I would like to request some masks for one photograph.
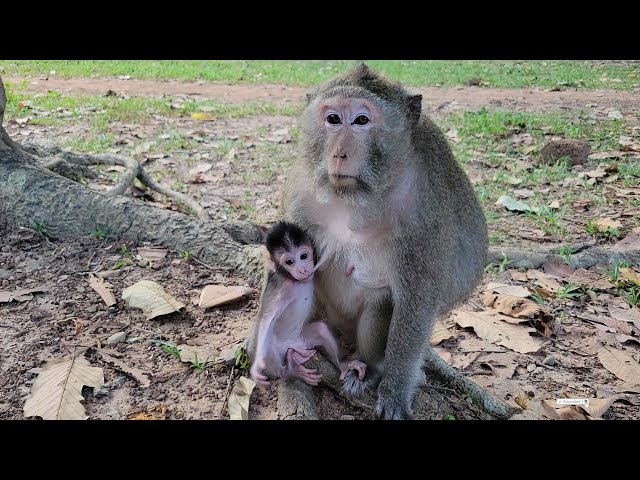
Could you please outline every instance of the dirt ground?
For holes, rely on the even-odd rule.
[[[9,228],[0,217],[0,291],[39,287],[47,290],[21,302],[0,303],[0,419],[24,419],[23,408],[37,373],[47,362],[86,348],[89,363],[103,368],[106,385],[100,389],[84,388],[86,413],[93,419],[123,419],[136,412],[159,409],[167,419],[228,419],[227,402],[232,386],[245,371],[223,362],[198,372],[165,352],[156,341],[193,345],[211,345],[220,353],[244,340],[258,308],[258,293],[229,306],[203,310],[196,305],[201,289],[208,284],[259,286],[256,279],[237,278],[227,272],[198,264],[173,251],[152,268],[130,259],[109,279],[119,303],[109,309],[88,283],[88,272],[110,269],[123,258],[121,241],[88,237],[72,242],[57,241],[55,233]],[[256,116],[203,123],[188,117],[168,118],[154,117],[143,123],[112,122],[108,128],[118,139],[111,151],[135,156],[150,172],[162,173],[169,185],[173,181],[199,200],[215,218],[252,219],[265,224],[276,220],[282,186],[295,149],[295,116]],[[640,387],[615,376],[598,359],[604,345],[640,359],[640,322],[616,327],[593,320],[614,308],[627,309],[626,303],[605,285],[606,275],[593,269],[591,281],[600,285],[595,294],[555,299],[549,306],[555,335],[548,337],[538,336],[543,345],[536,353],[519,353],[482,339],[448,319],[444,322],[454,336],[436,347],[443,358],[512,406],[519,393],[537,401],[561,398],[617,398],[602,417],[609,419],[640,418]],[[437,119],[450,112],[485,108],[533,112],[590,110],[605,115],[612,107],[634,122],[640,96],[637,92],[516,89],[462,88],[423,88],[426,112]],[[299,103],[305,90],[277,85],[257,86],[129,80],[30,78],[26,90],[101,93],[111,90],[128,95],[180,95],[198,99],[209,98],[230,103],[258,100]],[[139,309],[127,307],[119,292],[141,279],[154,280],[187,306],[180,312],[147,321]],[[593,205],[575,212],[563,241],[570,243],[588,242],[591,238],[580,225],[596,215],[627,219],[625,235],[638,226],[638,209],[624,204],[622,196],[619,203]],[[525,218],[504,211],[489,228],[499,233],[502,246],[530,246],[559,240],[534,230]],[[46,143],[82,131],[83,123],[49,126],[9,122],[6,129],[14,140]],[[356,409],[326,389],[318,392],[323,414],[330,419],[370,418],[369,413]],[[276,389],[264,391],[256,388],[251,396],[250,419],[279,419]],[[535,278],[513,269],[488,275],[468,304],[482,305],[481,295],[489,281],[533,287]],[[171,128],[189,140],[189,146],[163,151],[156,143]],[[119,168],[105,168],[87,185],[101,190],[112,184]],[[155,202],[159,208],[179,208],[160,195],[133,191],[142,200]],[[471,161],[466,168],[473,181],[487,174],[487,164]],[[127,340],[111,345],[105,344],[107,337],[125,331]],[[126,250],[135,253],[138,245],[127,243]],[[19,83],[20,78],[4,77],[5,81]],[[102,352],[118,360],[118,364],[103,357]],[[541,324],[530,322],[539,331]]]

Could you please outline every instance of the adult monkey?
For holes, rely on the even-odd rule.
[[[366,376],[361,380],[354,373],[345,378],[342,388],[347,395],[358,396],[367,389],[377,386],[378,396],[375,413],[377,417],[387,419],[411,418],[412,400],[422,375],[421,370],[430,332],[437,316],[445,313],[469,294],[482,276],[487,252],[487,232],[483,213],[466,175],[456,162],[443,134],[433,122],[421,113],[422,96],[410,93],[398,83],[391,82],[374,73],[364,64],[359,64],[355,69],[324,84],[307,95],[307,105],[301,117],[300,132],[301,154],[288,177],[283,202],[285,217],[309,232],[320,252],[320,265],[314,280],[317,294],[317,313],[342,334],[346,342],[355,342],[354,358],[367,364]]]

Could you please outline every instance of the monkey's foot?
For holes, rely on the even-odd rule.
[[[357,368],[353,368],[348,370],[345,374],[340,390],[341,394],[349,398],[360,398],[364,396],[366,392],[374,389],[380,378],[380,375],[373,369],[366,370],[366,375],[360,376],[360,370]],[[366,368],[365,364],[362,365]]]
[[[340,379],[344,380],[348,372],[353,371],[357,372],[358,377],[360,380],[364,379],[366,370],[366,364],[357,360],[353,360],[345,362],[341,362],[340,367],[340,373],[341,371]]]
[[[264,367],[264,362],[258,362],[260,361],[254,363],[250,370],[250,377],[257,383],[255,384],[262,388],[266,388],[271,385],[268,378],[263,372]]]
[[[378,389],[378,399],[376,403],[375,416],[380,419],[389,420],[413,419],[412,411],[410,406],[410,402],[407,402],[398,391],[391,390],[382,382]]]
[[[299,378],[311,385],[318,385],[322,377],[320,374],[318,374],[316,369],[310,369],[300,365],[313,356],[315,352],[314,350],[306,350],[298,351],[291,348],[287,350],[287,361],[289,368],[289,376]]]

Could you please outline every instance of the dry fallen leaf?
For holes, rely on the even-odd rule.
[[[248,418],[249,402],[251,393],[256,385],[254,381],[246,377],[240,377],[234,386],[229,397],[228,404],[228,409],[231,420],[247,420]]]
[[[20,301],[18,302],[27,301],[33,299],[32,293],[40,293],[49,291],[47,287],[35,287],[37,288],[25,289],[21,289],[13,291],[0,291],[0,303],[7,303],[13,301]]]
[[[636,308],[621,308],[608,304],[608,310],[610,315],[617,320],[631,323],[640,330],[640,309]]]
[[[625,267],[619,269],[620,275],[623,278],[639,286],[640,286],[640,274],[631,268]]]
[[[603,232],[610,228],[614,228],[618,229],[622,227],[622,223],[620,221],[608,218],[599,217],[601,218],[596,219],[594,223],[597,228],[601,232]]]
[[[104,374],[101,368],[91,366],[83,356],[72,358],[66,358],[53,360],[46,364],[32,385],[31,396],[27,400],[24,406],[24,417],[38,416],[46,420],[83,420],[88,418],[84,406],[80,403],[84,398],[81,393],[84,385],[95,388],[100,387],[104,384]]]
[[[151,410],[143,410],[128,414],[127,417],[128,420],[166,420],[166,415],[167,407],[164,405],[158,405]]]
[[[541,348],[542,344],[540,341],[530,336],[528,332],[536,332],[534,328],[511,324],[506,322],[513,320],[510,318],[497,313],[493,314],[486,312],[473,312],[457,309],[455,309],[453,317],[455,321],[464,328],[472,327],[478,336],[495,344],[504,346],[512,350],[522,353],[536,352]]]
[[[591,270],[580,268],[573,272],[566,280],[570,283],[594,289],[605,290],[611,288],[611,284],[608,279],[601,273]]]
[[[431,346],[435,346],[444,341],[448,339],[453,337],[453,335],[446,327],[440,319],[437,319],[435,323],[431,334],[430,341]]]
[[[142,280],[123,290],[122,295],[124,300],[132,307],[142,309],[145,316],[149,319],[179,311],[185,305],[177,300],[166,292],[163,287],[155,282],[148,280]]]
[[[145,375],[143,371],[137,368],[129,366],[120,360],[111,356],[105,352],[101,348],[98,352],[104,360],[115,365],[121,371],[128,374],[144,387],[150,387],[150,382],[149,378]]]
[[[619,350],[603,345],[598,352],[598,358],[603,366],[612,373],[622,380],[633,385],[640,385],[640,365],[628,354]]]
[[[501,294],[510,295],[518,297],[526,298],[530,295],[530,291],[525,287],[505,284],[501,283],[491,282],[486,286],[485,291],[490,291]]]
[[[205,163],[197,165],[189,170],[189,176],[193,176],[207,172],[213,168],[213,165],[210,163]]]
[[[508,195],[503,195],[496,201],[495,205],[503,206],[509,210],[514,211],[533,212],[535,213],[539,211],[539,207],[533,207],[523,202],[516,200]]]
[[[200,294],[199,307],[204,308],[209,308],[215,306],[223,305],[237,301],[248,295],[252,294],[255,290],[249,287],[237,286],[226,287],[218,285],[206,285]]]
[[[114,306],[117,302],[116,298],[112,290],[112,285],[100,278],[94,275],[90,275],[88,281],[91,288],[97,292],[100,296],[107,306]]]
[[[610,318],[604,317],[602,320],[606,326],[612,329],[616,333],[620,333],[626,335],[630,335],[632,332],[632,327],[628,323]]]
[[[538,270],[530,269],[527,273],[529,279],[533,280],[538,286],[542,287],[551,292],[555,292],[562,286],[555,279],[543,272]]]
[[[614,249],[640,249],[640,233],[633,233],[628,235],[624,238],[620,240],[614,245]]]
[[[551,262],[547,262],[542,266],[544,273],[548,276],[550,276],[563,279],[568,277],[576,270],[573,268],[566,264],[563,264]]]
[[[485,295],[490,292],[483,292],[483,303],[501,313],[516,318],[532,318],[542,311],[541,307],[532,301],[524,298],[510,295],[490,294],[492,296]]]
[[[618,158],[622,156],[622,153],[618,151],[606,151],[604,152],[598,152],[591,154],[588,158],[592,160],[602,160],[610,158]]]
[[[145,260],[150,263],[159,261],[165,258],[168,253],[168,249],[161,247],[157,247],[154,246],[150,247],[139,247],[136,252]]]
[[[520,392],[514,399],[515,403],[519,405],[523,410],[528,410],[533,412],[542,417],[550,419],[558,419],[560,418],[557,414],[554,408],[552,408],[545,402],[539,402],[532,399],[524,392]]]
[[[209,113],[199,112],[195,112],[191,114],[191,118],[195,120],[204,121],[210,121],[215,120],[215,116]]]

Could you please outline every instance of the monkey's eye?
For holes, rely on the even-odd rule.
[[[300,257],[301,260],[306,260],[308,256],[308,254],[306,253],[302,253]]]
[[[286,264],[290,266],[291,265],[293,265],[294,261],[291,259],[287,259],[285,262]]]
[[[369,124],[369,118],[365,115],[358,115],[355,119],[353,123],[353,124],[360,125],[366,125],[368,122]]]
[[[336,125],[341,123],[340,117],[336,114],[329,114],[326,118],[326,120],[329,124]]]

